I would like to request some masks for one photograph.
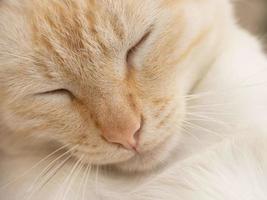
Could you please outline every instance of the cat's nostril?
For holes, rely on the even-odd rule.
[[[141,123],[139,122],[137,123],[132,123],[132,125],[130,127],[128,122],[127,128],[115,129],[109,128],[111,129],[106,128],[103,130],[102,131],[102,135],[106,141],[107,141],[110,143],[119,144],[123,146],[125,148],[131,150],[137,151],[138,146],[139,142],[140,131],[141,127]]]

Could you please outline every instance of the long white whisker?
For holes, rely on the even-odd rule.
[[[186,121],[183,123],[190,125],[190,126],[198,128],[206,132],[211,133],[217,136],[218,137],[222,138],[222,135],[219,133],[206,128],[199,125],[197,125],[187,121]]]
[[[57,149],[48,155],[44,158],[39,161],[29,169],[22,174],[21,176],[17,177],[11,181],[4,185],[0,187],[0,191],[1,190],[5,188],[14,183],[22,178],[23,178],[27,175],[34,169],[40,165],[51,157],[65,148],[69,146],[70,145],[65,145]]]
[[[216,107],[215,108],[223,106],[235,105],[239,103],[237,102],[233,103],[232,101],[232,103],[228,103],[214,104],[204,104],[190,105],[186,107],[189,108],[212,108]]]
[[[254,73],[249,75],[242,80],[235,84],[237,86],[230,86],[229,88],[225,88],[219,89],[216,91],[212,90],[214,91],[201,92],[203,93],[189,94],[184,97],[188,100],[193,100],[197,98],[198,98],[203,95],[205,96],[211,94],[209,93],[218,94],[218,92],[232,92],[237,89],[238,91],[241,87],[242,90],[244,87],[258,86],[266,83],[267,79],[261,83],[247,83],[250,79],[256,76],[261,74],[267,70],[266,68],[263,68],[258,71]]]
[[[76,198],[73,199],[80,200],[82,199],[78,197],[82,197],[84,191],[83,190],[86,179],[87,171],[88,164],[87,166],[84,170],[84,166],[85,167],[82,163],[81,168],[79,173],[77,173],[77,177],[81,172],[81,175],[82,179],[81,177],[80,182],[77,193]]]
[[[88,186],[89,178],[91,171],[92,166],[89,164],[87,166],[86,172],[87,171],[86,177],[85,180],[84,188],[82,200],[85,200],[86,198],[86,193]]]
[[[183,132],[187,134],[193,138],[199,143],[201,143],[200,140],[200,138],[199,138],[195,135],[190,132],[190,131],[186,129],[187,128],[182,126],[181,129],[182,127]]]
[[[74,150],[77,146],[77,145],[73,147],[61,155],[56,158],[44,168],[34,181],[33,183],[29,188],[26,193],[30,193],[28,192],[32,193],[34,187],[40,179],[41,177],[45,175],[54,164],[55,163],[69,153]],[[31,194],[28,199],[29,200],[31,198]]]
[[[37,186],[34,187],[38,189],[32,189],[31,194],[30,194],[28,199],[26,200],[30,200],[31,198],[36,192],[41,190],[55,175],[64,165],[72,156],[73,155],[68,155],[70,156],[66,156],[68,157],[62,161],[53,171],[52,169],[52,172],[48,174],[46,179],[44,180],[38,185],[40,185],[39,188],[37,183]]]
[[[218,95],[225,96],[231,94],[233,96],[235,92],[238,92],[244,89],[252,88],[253,87],[264,86],[267,82],[267,81],[262,81],[264,82],[252,83],[248,84],[244,85],[245,84],[238,86],[234,87],[234,86],[227,88],[215,90],[212,90],[204,92],[189,94],[184,96],[187,101],[189,101],[202,98],[204,97]]]
[[[188,120],[186,121],[192,121],[190,120],[199,121],[213,122],[219,124],[224,125],[228,127],[229,127],[229,124],[221,120],[209,117],[210,116],[203,115],[196,113],[187,113],[187,116]]]
[[[221,116],[227,116],[231,117],[229,116],[233,117],[238,116],[237,114],[229,111],[230,112],[221,111],[217,111],[213,110],[215,111],[209,110],[204,110],[206,111],[199,110],[195,110],[191,109],[193,110],[188,110],[192,113],[196,113],[200,114],[204,116],[207,115],[212,116],[210,115]]]
[[[63,195],[63,200],[65,200],[67,195],[69,192],[72,184],[75,179],[78,175],[83,166],[82,159],[83,161],[84,156],[84,154],[78,161],[79,164],[78,164],[76,169],[74,170],[78,172],[76,173],[78,174],[74,175],[74,172],[72,178],[71,177],[68,185],[66,189],[64,194]],[[80,168],[79,166],[80,164]]]
[[[83,185],[85,181],[86,171],[86,167],[84,171],[83,168],[83,166],[78,174],[78,176],[81,172],[81,177],[82,177],[79,181],[79,186],[77,188],[77,192],[75,198],[72,199],[77,200],[82,200],[78,197],[81,197],[81,195],[83,191],[82,188],[83,190]]]
[[[99,191],[98,188],[99,190],[98,183],[98,177],[99,171],[99,167],[97,164],[96,169],[95,182],[95,190],[97,197],[99,193]]]
[[[63,186],[65,186],[65,190],[63,191],[61,192],[63,192],[62,197],[63,200],[67,197],[66,196],[68,193],[72,183],[73,177],[74,174],[76,170],[79,166],[83,158],[83,155],[79,160],[78,159],[71,170],[70,174],[67,176],[61,188],[61,190],[63,190]],[[61,195],[56,195],[56,199],[58,199],[60,196]]]

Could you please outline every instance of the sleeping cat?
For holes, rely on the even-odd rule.
[[[0,155],[0,199],[7,200],[110,200],[141,200],[160,199],[177,200],[265,199],[267,189],[267,156],[265,152],[267,148],[267,61],[257,40],[236,25],[230,3],[226,0],[70,0],[2,0],[0,4]]]

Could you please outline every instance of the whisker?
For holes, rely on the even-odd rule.
[[[77,177],[80,173],[81,175],[80,183],[79,185],[77,194],[75,199],[77,200],[81,200],[80,198],[84,191],[83,190],[86,179],[87,171],[88,164],[86,165],[86,169],[85,167],[84,169],[85,165],[84,163],[81,163],[81,167],[78,173],[77,172]]]
[[[79,186],[77,188],[77,193],[75,197],[75,198],[72,199],[78,200],[82,200],[79,198],[83,191],[82,188],[83,190],[83,185],[85,181],[86,172],[86,168],[85,170],[83,170],[84,166],[82,166],[80,172],[79,171],[78,176],[80,173],[82,178],[79,180]]]
[[[261,86],[265,86],[266,83],[267,85],[267,81],[262,81],[264,82],[252,83],[244,85],[236,86],[234,88],[234,86],[227,88],[215,90],[212,90],[204,92],[189,94],[184,96],[184,98],[188,101],[189,101],[206,97],[208,96],[208,97],[216,95],[220,95],[223,96],[231,94],[232,96],[235,92],[242,91],[240,90],[256,87]]]
[[[72,156],[73,155],[70,155],[60,163],[51,173],[47,175],[48,177],[39,184],[41,186],[37,187],[39,185],[37,184],[36,188],[38,189],[32,190],[32,191],[30,195],[27,200],[30,200],[34,194],[42,189],[56,174],[66,163]]]
[[[77,145],[73,147],[72,148],[65,152],[61,155],[56,158],[44,168],[34,181],[32,185],[29,188],[26,193],[30,193],[31,194],[34,187],[41,178],[42,177],[47,174],[50,168],[53,167],[54,164],[59,160],[69,153],[75,149],[78,145]],[[32,195],[30,195],[28,199],[28,200],[30,199]]]
[[[191,123],[191,122],[186,121],[183,123],[190,125],[192,127],[198,128],[204,131],[212,134],[220,138],[222,138],[222,135],[219,133],[206,128],[196,124]]]
[[[187,118],[188,118],[187,122],[188,121],[194,120],[199,121],[214,122],[215,123],[227,126],[229,126],[229,124],[224,121],[218,119],[207,117],[209,116],[199,114],[197,113],[187,113]]]
[[[6,184],[0,187],[0,190],[4,189],[10,185],[14,184],[14,183],[23,178],[27,175],[34,169],[40,165],[51,157],[53,156],[65,148],[69,146],[70,145],[65,145],[57,149],[48,155],[44,158],[39,161],[29,169],[22,174],[21,176],[17,177],[14,179],[10,181]]]
[[[226,106],[235,105],[239,103],[237,102],[233,103],[232,101],[232,103],[228,103],[214,104],[201,104],[193,105],[189,105],[186,107],[190,109],[195,108],[215,108],[213,107],[217,108],[216,107]]]
[[[204,115],[206,116],[199,115],[199,113],[187,113],[186,119],[184,121],[183,119],[183,124],[187,124],[188,125],[192,127],[190,128],[198,128],[205,131],[205,132],[216,133],[218,132],[215,132],[195,123],[193,123],[194,121],[197,122],[201,121],[202,122],[211,122],[222,125],[224,129],[224,133],[228,134],[231,129],[232,131],[233,123],[230,123],[229,120],[218,119],[216,118],[212,118],[209,116]],[[231,121],[239,124],[247,124],[247,122],[248,121],[237,118],[232,118]],[[220,135],[225,136],[225,134],[221,134],[220,132]],[[190,123],[192,124],[189,124]]]
[[[98,183],[98,177],[99,171],[99,167],[97,164],[96,169],[95,182],[95,191],[97,196],[99,195],[99,191],[98,188],[99,190]]]
[[[183,133],[185,133],[189,135],[189,136],[193,138],[200,144],[202,143],[199,141],[201,141],[200,138],[199,139],[196,135],[192,134],[189,130],[188,131],[186,127],[182,126],[181,128],[182,128]]]
[[[71,170],[70,174],[67,176],[62,186],[60,191],[64,192],[63,193],[62,195],[62,199],[64,200],[70,189],[72,183],[73,177],[74,174],[77,168],[79,168],[79,165],[83,162],[81,162],[83,158],[83,155],[79,160],[78,159]],[[56,199],[57,199],[61,196],[59,194],[60,194],[59,192],[58,195],[56,195]],[[63,191],[61,190],[63,190],[63,186],[65,186],[65,190]]]
[[[207,110],[203,111],[202,110],[198,110],[190,109],[192,110],[188,110],[192,113],[196,113],[200,114],[204,116],[211,116],[213,115],[218,116],[222,116],[235,117],[239,115],[233,112],[227,112],[219,110],[218,111],[214,110],[215,111],[211,110]]]
[[[83,191],[82,196],[82,200],[85,200],[86,198],[86,194],[89,178],[89,176],[91,172],[91,168],[92,168],[90,164],[87,164],[86,173],[85,182]]]
[[[79,174],[83,166],[82,159],[83,161],[84,155],[78,160],[79,164],[78,163],[77,167],[75,171],[77,171],[76,175],[74,175],[74,172],[72,178],[70,178],[70,180],[65,192],[63,196],[63,200],[67,198],[66,197],[70,190],[72,184],[75,179]]]
[[[226,125],[228,124],[224,124],[219,121],[218,122],[214,120],[205,119],[201,118],[189,118],[191,119],[187,119],[187,121],[202,122],[212,122],[222,125]]]
[[[218,88],[218,90],[212,90],[204,92],[198,93],[194,93],[185,95],[184,98],[188,101],[198,99],[204,97],[205,97],[208,95],[223,93],[227,92],[227,93],[231,92],[229,93],[233,94],[231,93],[236,91],[235,90],[243,89],[249,87],[265,85],[263,84],[267,83],[267,80],[264,81],[260,83],[247,83],[249,80],[257,75],[261,75],[262,73],[262,72],[266,71],[266,68],[262,68],[264,69],[261,69],[257,72],[249,75],[242,80],[237,83],[235,83],[235,86],[230,86],[226,88]]]

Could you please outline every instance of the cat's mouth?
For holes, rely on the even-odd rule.
[[[97,151],[93,152],[88,150],[85,148],[79,148],[74,152],[74,156],[77,158],[83,157],[83,162],[88,163],[93,165],[106,166],[113,166],[120,169],[124,171],[142,171],[149,170],[156,167],[166,160],[170,153],[170,149],[174,147],[170,144],[174,137],[169,136],[162,141],[157,142],[150,145],[146,145],[136,150],[127,150],[122,147],[118,145],[111,151]]]
[[[157,168],[161,166],[166,164],[168,159],[170,156],[171,152],[177,144],[175,139],[174,138],[170,136],[156,145],[149,149],[146,149],[143,151],[135,153],[134,156],[127,160],[123,162],[115,164],[116,168],[117,168],[124,171],[146,171]]]

